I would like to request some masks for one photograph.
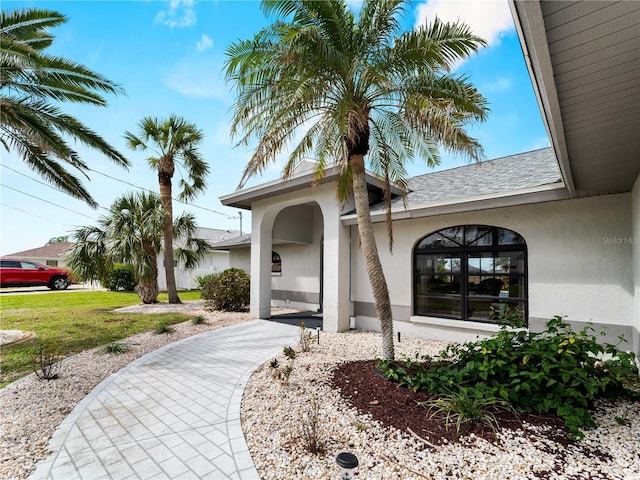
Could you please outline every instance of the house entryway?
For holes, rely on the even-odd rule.
[[[323,322],[322,313],[310,311],[305,311],[303,312],[299,312],[276,315],[272,315],[269,321],[291,325],[298,326],[303,322],[307,328],[315,330],[318,326],[322,328]]]

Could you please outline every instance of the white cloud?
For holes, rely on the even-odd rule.
[[[188,27],[194,25],[196,22],[196,16],[194,10],[193,11],[194,0],[171,0],[169,8],[170,9],[159,11],[156,16],[155,21],[171,28],[178,27]]]
[[[545,137],[541,137],[535,140],[526,147],[523,151],[531,151],[549,147],[550,143],[549,139],[546,135]]]
[[[500,76],[492,82],[483,84],[480,90],[495,93],[501,93],[510,90],[514,85],[513,79],[504,76]]]
[[[212,47],[213,46],[213,42],[211,38],[207,35],[206,34],[202,34],[201,38],[196,43],[196,47],[198,51],[203,51],[208,49]]]
[[[433,20],[436,15],[443,21],[450,22],[461,21],[468,25],[473,33],[485,39],[489,47],[498,43],[501,37],[515,28],[507,0],[428,0],[416,7],[416,27],[425,25]]]
[[[193,60],[191,61],[186,61],[180,64],[171,66],[165,74],[163,79],[165,84],[171,89],[183,95],[190,97],[213,98],[229,102],[230,98],[229,90],[221,77],[222,65],[218,63],[204,62],[200,60]]]

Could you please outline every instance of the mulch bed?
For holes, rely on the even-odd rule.
[[[462,435],[458,437],[454,423],[447,427],[443,416],[429,416],[425,406],[420,404],[431,398],[426,392],[413,392],[411,388],[400,387],[397,383],[384,379],[377,370],[375,360],[348,362],[341,364],[334,369],[332,377],[333,386],[339,390],[342,397],[349,401],[360,413],[369,415],[375,420],[386,426],[396,428],[404,432],[413,433],[434,445],[456,442],[462,437],[472,433],[491,442],[495,440],[491,428],[480,425],[469,425],[461,430]],[[544,437],[565,447],[574,442],[567,438],[568,431],[560,418],[553,415],[516,414],[497,410],[495,414],[501,428],[520,429],[524,436]],[[536,429],[535,426],[545,426],[545,429]]]

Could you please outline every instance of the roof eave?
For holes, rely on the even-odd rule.
[[[399,220],[473,211],[529,204],[572,198],[562,181],[552,184],[525,188],[499,193],[494,193],[436,201],[410,206],[406,209],[401,207],[392,209],[392,220]],[[357,214],[348,214],[341,217],[343,224],[350,225],[357,225]],[[374,223],[386,221],[386,211],[382,211],[371,213],[371,218]]]
[[[569,194],[574,199],[577,195],[571,170],[558,97],[554,80],[552,64],[548,46],[543,16],[539,2],[524,0],[509,0],[509,5],[511,9],[527,68],[548,135],[551,141],[564,183]]]
[[[325,170],[324,176],[320,180],[316,180],[314,172],[284,180],[281,179],[268,182],[252,187],[219,197],[222,204],[226,206],[248,210],[251,210],[251,204],[256,201],[299,190],[310,187],[313,183],[324,184],[334,180],[340,174],[340,168],[335,166]],[[383,183],[372,174],[367,171],[366,178],[368,184],[376,188],[383,189],[384,187]],[[392,195],[402,195],[401,189],[392,184],[391,189]]]

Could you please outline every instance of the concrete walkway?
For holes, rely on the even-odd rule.
[[[191,337],[168,345],[140,358],[106,379],[79,403],[54,433],[48,447],[53,453],[39,463],[31,479],[87,480],[170,479],[259,479],[241,430],[240,409],[242,394],[251,373],[261,364],[282,351],[283,346],[297,344],[299,332],[298,327],[261,320],[255,320]]]

